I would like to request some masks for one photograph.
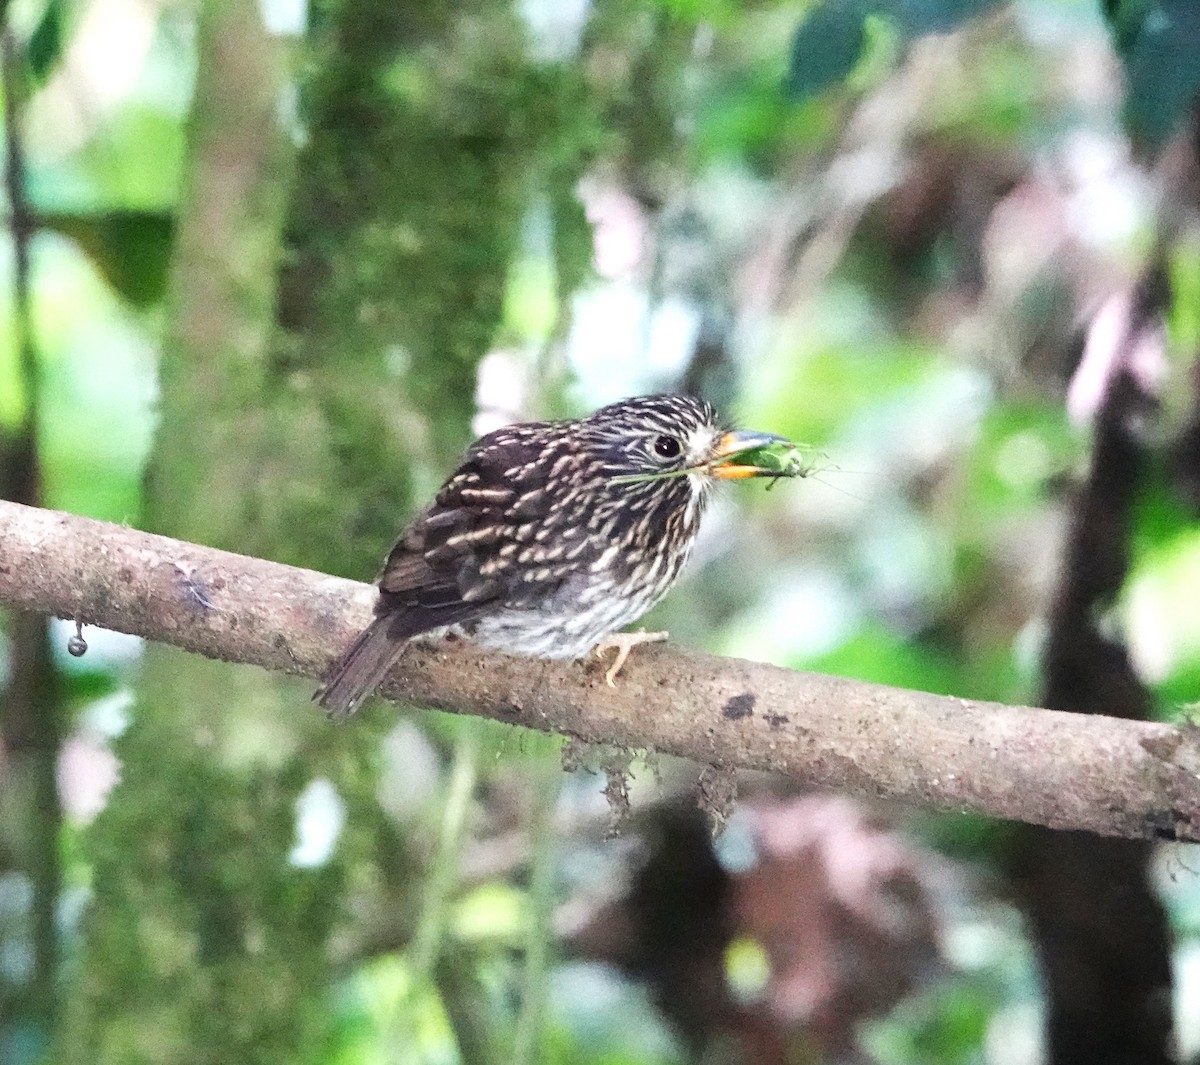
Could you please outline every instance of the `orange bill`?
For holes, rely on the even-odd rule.
[[[748,463],[739,463],[737,459],[748,452],[773,445],[791,445],[790,441],[778,435],[752,430],[740,430],[725,433],[717,442],[708,465],[709,475],[717,479],[742,479],[760,476],[776,476],[778,471]]]

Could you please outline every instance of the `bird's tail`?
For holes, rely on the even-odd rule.
[[[391,618],[382,616],[375,619],[358,637],[331,669],[325,682],[314,694],[313,698],[328,711],[330,718],[343,719],[354,713],[364,699],[372,693],[388,670],[405,648],[406,642],[389,633]]]

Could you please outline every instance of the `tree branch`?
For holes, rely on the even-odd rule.
[[[626,747],[658,749],[706,763],[781,773],[811,785],[855,794],[1110,835],[1200,841],[1200,729],[969,701],[663,647],[640,648],[625,667],[616,690],[606,687],[598,665],[530,660],[478,652],[462,641],[411,647],[382,688],[389,698]],[[0,501],[0,602],[143,636],[214,658],[317,678],[369,617],[373,591],[363,584],[60,513]]]

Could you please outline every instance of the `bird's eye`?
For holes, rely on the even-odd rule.
[[[664,459],[672,459],[678,457],[682,451],[682,444],[675,438],[668,435],[660,435],[654,440],[653,448],[656,455]]]

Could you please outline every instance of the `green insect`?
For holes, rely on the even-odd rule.
[[[773,438],[770,442],[735,453],[725,455],[717,462],[708,465],[707,471],[721,479],[740,479],[758,477],[776,479],[785,478],[807,477],[818,471],[815,452],[806,455],[800,446],[783,438]],[[684,476],[707,468],[697,466],[661,472],[621,476],[612,479],[612,483],[629,483]]]
[[[782,441],[737,454],[732,460],[740,467],[744,467],[754,471],[745,475],[777,478],[807,477],[817,469],[811,456],[806,456],[799,446],[787,441]]]

